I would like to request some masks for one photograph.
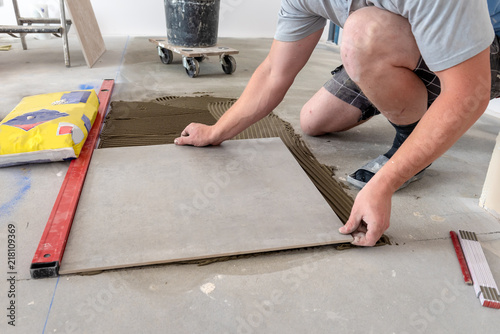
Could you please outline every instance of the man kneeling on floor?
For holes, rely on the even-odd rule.
[[[212,126],[193,123],[188,125],[174,143],[180,145],[218,145],[269,114],[282,100],[297,75],[306,63],[319,40],[328,19],[344,28],[340,55],[344,65],[334,70],[332,77],[301,110],[301,125],[305,134],[316,135],[351,129],[381,112],[396,129],[396,136],[391,149],[349,176],[348,181],[361,189],[357,196],[349,219],[339,232],[354,235],[353,245],[373,246],[389,226],[392,196],[397,190],[422,176],[426,168],[454,144],[482,115],[491,99],[500,96],[500,67],[499,38],[495,35],[500,33],[500,0],[372,0],[282,0],[275,40],[267,57],[255,72],[238,101]]]

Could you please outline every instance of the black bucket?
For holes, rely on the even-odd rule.
[[[209,47],[217,44],[220,0],[164,0],[165,4],[167,27],[167,39],[169,44],[185,47]]]

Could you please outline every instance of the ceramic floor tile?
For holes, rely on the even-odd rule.
[[[64,274],[224,256],[347,242],[352,241],[351,236],[341,235],[337,230],[342,224],[279,138],[228,141],[217,147],[198,148],[169,145],[101,149],[94,153],[59,273]]]

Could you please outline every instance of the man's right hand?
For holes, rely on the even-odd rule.
[[[207,146],[212,145],[219,145],[222,141],[222,140],[214,138],[213,127],[207,125],[196,123],[191,123],[182,131],[181,136],[175,139],[174,142],[177,145]]]

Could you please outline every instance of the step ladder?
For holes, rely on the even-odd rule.
[[[26,34],[33,33],[49,33],[61,38],[62,38],[65,63],[66,67],[70,67],[70,59],[67,34],[73,21],[66,19],[64,0],[60,0],[60,19],[54,18],[30,18],[21,16],[18,5],[17,0],[12,0],[17,23],[17,25],[0,25],[0,33],[6,33],[14,37],[21,39],[23,50],[27,50]],[[49,24],[44,26],[33,26],[33,24]],[[19,33],[19,36],[14,35]]]

